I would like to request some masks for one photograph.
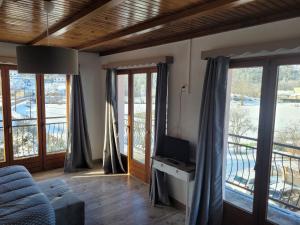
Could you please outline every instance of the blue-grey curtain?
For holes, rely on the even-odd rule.
[[[157,79],[155,107],[155,115],[154,138],[154,147],[153,156],[159,155],[161,148],[163,144],[163,140],[166,133],[167,106],[168,77],[168,64],[164,63],[159,63],[157,66]],[[153,205],[160,203],[164,204],[169,205],[169,198],[167,184],[167,175],[164,173],[154,169],[152,169],[152,173],[150,185],[150,199]]]
[[[222,57],[208,59],[203,91],[200,116],[199,137],[197,148],[195,182],[192,205],[190,214],[189,225],[222,225],[223,207],[223,179],[222,175],[223,167],[224,137],[224,127],[226,100],[227,77],[227,73],[229,65],[229,58]]]
[[[68,142],[67,151],[65,159],[65,163],[64,167],[66,172],[71,172],[83,168],[92,168],[92,157],[91,148],[88,130],[86,118],[85,106],[81,80],[81,75],[73,75],[71,78],[71,84],[70,107],[70,116],[68,136]]]
[[[118,124],[118,119],[117,96],[117,84],[115,72],[113,69],[108,69],[106,76],[106,91],[105,126],[104,146],[103,153],[103,169],[106,174],[114,173],[112,174],[119,173],[124,173],[125,171],[121,160],[121,156],[119,147]]]

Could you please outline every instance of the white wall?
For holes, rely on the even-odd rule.
[[[98,54],[86,53],[80,53],[79,56],[80,69],[85,100],[86,113],[87,117],[88,128],[92,151],[93,160],[102,158],[103,138],[104,134],[105,98],[105,75],[100,73],[100,59]]]
[[[91,145],[92,151],[92,155],[93,159],[98,159],[102,158],[103,139],[104,123],[104,110],[105,100],[103,96],[105,95],[105,76],[100,75],[100,59],[98,54],[88,53],[80,53],[79,58],[80,68],[82,76],[82,82],[85,100],[88,127]],[[16,57],[16,45],[12,44],[4,43],[0,43],[0,56]]]
[[[295,38],[300,38],[300,29],[295,29],[300,27],[300,18],[287,20],[238,30],[237,30],[204,37],[198,38],[192,40],[192,52],[190,89],[190,93],[184,92],[182,102],[182,120],[180,124],[181,129],[177,129],[177,124],[179,116],[179,95],[181,86],[187,84],[187,74],[189,62],[188,57],[189,53],[188,49],[189,41],[183,41],[175,43],[143,49],[101,57],[101,63],[104,64],[109,62],[118,61],[163,55],[169,55],[174,56],[174,64],[170,67],[169,90],[168,121],[168,134],[190,140],[196,146],[198,133],[198,125],[200,108],[202,89],[205,71],[206,62],[201,59],[201,52],[205,50],[209,50],[229,47],[234,46],[253,44],[262,42],[273,41]],[[170,185],[171,195],[178,200],[183,203],[185,202],[185,186],[180,182],[170,178]],[[100,73],[104,76],[105,70]]]

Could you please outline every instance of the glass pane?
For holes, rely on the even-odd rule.
[[[52,75],[45,75],[44,78],[45,105],[46,127],[46,147],[47,153],[55,153],[65,151],[67,147],[67,120],[66,113],[67,115],[66,83],[66,75],[56,75],[50,74]]]
[[[127,155],[128,147],[128,134],[127,130],[128,122],[128,75],[120,75],[117,77],[118,95],[118,118],[119,132],[120,152],[125,155]]]
[[[2,84],[1,73],[1,69],[0,71],[0,162],[4,162],[6,161],[5,152],[4,134],[3,119],[3,113],[2,92]]]
[[[156,103],[155,105],[156,93],[157,77],[157,73],[152,73],[151,76],[151,100],[152,104],[151,125],[151,149],[150,147],[151,153],[151,157],[153,154],[154,142],[154,138],[155,114],[155,109]]]
[[[36,87],[36,76],[33,74],[20,74],[15,70],[9,70],[10,86],[11,109],[12,125],[12,133],[13,153],[14,159],[24,158],[38,156],[38,140],[37,117]]]
[[[146,124],[146,93],[147,75],[144,73],[140,74],[134,74],[133,79],[133,98],[134,104],[133,109],[134,107],[133,118],[133,159],[140,162],[144,164],[145,162],[145,150],[146,144],[145,146]]]
[[[277,223],[286,224],[286,217],[298,219],[296,224],[300,224],[300,65],[283,65],[278,67],[279,77],[277,95],[276,112],[274,134],[274,139],[272,157],[271,171],[269,191],[269,196],[268,219],[269,219]],[[288,224],[292,224],[290,221]]]
[[[229,79],[231,79],[230,107],[229,112],[228,139],[226,173],[226,184],[225,199],[249,211],[252,211],[255,174],[255,170],[254,170],[256,159],[259,116],[261,89],[261,85],[263,69],[262,67],[252,67],[248,68],[235,68],[229,70]]]

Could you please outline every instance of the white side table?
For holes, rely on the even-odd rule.
[[[153,162],[152,167],[158,170],[174,177],[185,182],[186,186],[186,209],[185,224],[189,223],[188,222],[190,210],[189,194],[190,184],[194,179],[195,173],[195,165],[187,165],[183,163],[174,161],[167,158],[157,156],[152,158]]]

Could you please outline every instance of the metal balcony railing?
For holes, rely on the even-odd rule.
[[[146,129],[145,120],[142,118],[135,118],[134,121],[134,133],[133,131],[135,143],[135,147],[141,150],[143,150],[145,147],[145,141]],[[125,136],[124,138],[126,146],[128,143],[128,132],[127,134],[128,119],[126,118],[124,120]],[[151,143],[152,146],[154,142],[154,135],[151,135],[150,139]],[[152,132],[154,129],[154,121],[152,121]]]
[[[57,122],[47,122],[46,125],[46,136],[47,134],[46,140],[47,148],[46,146],[47,152],[48,153],[55,153],[65,151],[67,147],[67,131],[68,133],[66,118],[64,117],[53,117],[51,118],[47,118],[48,121],[50,119],[56,121],[54,120],[61,119],[65,121]]]
[[[273,203],[281,208],[286,208],[293,211],[300,211],[300,149],[299,147],[278,143],[274,143],[273,148],[269,194],[269,198]],[[256,149],[257,140],[253,138],[230,134],[228,143],[227,156],[226,183],[231,187],[250,195],[253,195],[254,188],[255,170],[256,157],[257,147]]]
[[[33,157],[38,155],[38,146],[39,142],[38,136],[37,119],[29,118],[24,119],[12,119],[12,131],[13,153],[15,159]],[[46,119],[47,121],[52,120],[55,122],[46,122],[46,145],[47,153],[55,153],[65,151],[67,146],[67,128],[66,117],[51,117]],[[0,161],[4,161],[4,130],[3,126],[0,126]],[[4,124],[0,120],[1,125]]]

